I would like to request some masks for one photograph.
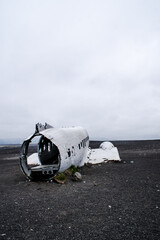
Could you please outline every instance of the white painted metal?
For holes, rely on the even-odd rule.
[[[100,148],[96,149],[90,149],[88,152],[88,162],[94,164],[103,163],[101,162],[116,161],[121,161],[118,150],[111,142],[103,142],[100,146]]]
[[[74,127],[70,128],[58,128],[60,129],[53,128],[47,129],[39,133],[41,134],[50,140],[57,146],[60,153],[61,162],[59,171],[62,172],[68,168],[72,165],[79,166],[83,166],[85,161],[87,157],[87,152],[89,144],[89,139],[87,131],[84,128],[80,127]],[[70,152],[70,157],[68,154],[69,150]]]

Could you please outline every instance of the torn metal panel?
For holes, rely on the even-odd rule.
[[[37,123],[36,126],[36,132],[38,132],[51,128],[52,128],[54,127],[48,124],[46,122],[45,125],[40,124],[42,123]]]
[[[121,161],[118,150],[111,142],[103,142],[100,146],[100,148],[96,149],[89,149],[88,154],[88,163],[94,164],[103,163],[101,162],[116,161]]]

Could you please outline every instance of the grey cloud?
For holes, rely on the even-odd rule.
[[[2,54],[0,58],[0,93],[1,97],[0,106],[2,114],[0,128],[1,138],[16,137],[26,137],[37,121],[48,122],[56,127],[75,125],[81,125],[87,128],[91,138],[106,139],[138,139],[159,138],[160,106],[159,107],[160,85],[159,79],[160,73],[159,67],[160,57],[160,28],[159,1],[128,1],[124,0],[118,1],[85,1],[77,2],[69,0],[59,2],[49,0],[45,1],[1,1],[0,14],[1,19],[0,26],[1,31],[0,46]]]

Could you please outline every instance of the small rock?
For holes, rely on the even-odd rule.
[[[133,162],[135,161],[130,161],[131,164],[135,163]]]
[[[82,176],[79,172],[75,172],[73,175],[73,180],[76,181],[82,181]]]
[[[111,209],[113,207],[110,205],[107,206]]]

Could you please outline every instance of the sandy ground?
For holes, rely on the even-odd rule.
[[[19,146],[11,146],[0,148],[0,228],[0,239],[25,239],[29,240],[34,239],[60,239],[105,239],[114,240],[119,239],[123,240],[142,239],[147,240],[160,239],[160,141],[125,141],[113,143],[118,147],[122,163],[107,163],[89,167],[84,166],[81,170],[83,178],[83,182],[74,182],[68,179],[66,183],[62,185],[56,183],[40,182],[28,182],[19,167]],[[91,142],[92,147],[98,146],[99,142]]]

